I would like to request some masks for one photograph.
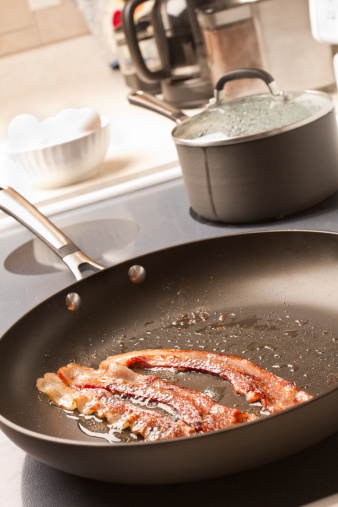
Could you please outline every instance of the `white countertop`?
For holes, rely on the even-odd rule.
[[[156,183],[157,179],[170,178],[177,175],[180,170],[178,166],[175,145],[171,138],[171,131],[175,125],[170,120],[149,111],[129,104],[127,97],[129,90],[120,71],[110,69],[95,39],[90,34],[82,37],[24,52],[0,59],[0,97],[1,107],[0,130],[0,143],[6,139],[8,123],[18,114],[27,113],[33,114],[41,120],[55,115],[61,110],[68,107],[91,107],[99,113],[107,115],[111,118],[111,139],[107,155],[98,168],[96,175],[87,180],[62,188],[47,190],[39,189],[29,177],[12,166],[4,157],[0,158],[0,181],[2,185],[12,186],[40,208],[47,214],[55,213],[101,199],[132,187],[133,181],[140,180],[147,183]],[[4,216],[0,213],[0,228],[4,228]],[[140,181],[135,186],[144,184]],[[160,175],[163,170],[166,174]]]

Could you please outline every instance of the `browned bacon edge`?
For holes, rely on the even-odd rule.
[[[134,433],[142,435],[146,441],[150,441],[188,436],[196,433],[196,430],[181,421],[174,421],[171,417],[162,415],[153,411],[143,409],[125,401],[119,400],[106,390],[101,388],[91,389],[79,389],[67,386],[55,373],[46,373],[43,378],[37,379],[37,386],[40,391],[48,395],[54,404],[65,409],[70,410],[78,409],[81,414],[94,414],[100,418],[106,418],[113,428],[118,429],[130,428]]]
[[[246,397],[247,401],[251,403],[260,400],[264,408],[271,413],[277,412],[311,399],[311,395],[298,389],[295,384],[287,381],[242,358],[228,355],[201,351],[179,350],[149,350],[137,351],[109,357],[100,364],[100,370],[107,371],[115,363],[129,367],[137,362],[145,367],[173,368],[179,371],[193,371],[206,373],[218,376],[229,381],[232,385],[235,392]]]
[[[58,372],[59,378],[70,387],[75,387],[79,389],[90,388],[103,388],[113,394],[136,399],[143,402],[156,402],[166,409],[173,409],[175,414],[186,424],[198,431],[206,432],[226,428],[232,425],[256,419],[254,415],[242,412],[237,409],[225,407],[217,403],[204,394],[185,387],[174,385],[156,376],[139,375],[126,367],[115,363],[104,371],[85,367],[72,363],[67,366],[60,368]]]

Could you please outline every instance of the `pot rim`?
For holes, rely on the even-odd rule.
[[[304,90],[303,93],[322,96],[328,99],[328,104],[320,111],[304,119],[287,125],[283,127],[269,130],[256,134],[238,137],[230,137],[227,139],[203,141],[199,141],[198,139],[183,139],[177,136],[175,132],[192,119],[202,113],[196,115],[188,118],[176,126],[171,132],[171,136],[175,143],[174,144],[197,147],[208,147],[238,144],[261,139],[277,135],[300,128],[317,120],[327,115],[336,109],[333,98],[330,94],[315,90]],[[287,93],[296,93],[296,91]]]

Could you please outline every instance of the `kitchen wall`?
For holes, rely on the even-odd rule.
[[[0,0],[0,57],[39,47],[80,36],[89,33],[88,27],[79,9],[69,0]]]
[[[264,68],[273,74],[280,87],[288,89],[321,88],[335,91],[335,79],[332,60],[333,54],[333,48],[328,44],[322,44],[315,40],[311,31],[309,4],[309,0],[266,0],[253,5],[254,16],[258,24],[262,47],[262,52]]]

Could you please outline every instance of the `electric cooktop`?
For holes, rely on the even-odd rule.
[[[198,483],[167,486],[138,486],[105,484],[70,476],[39,463],[16,447],[0,431],[0,504],[20,506],[71,506],[112,505],[117,506],[137,504],[146,505],[193,505],[216,504],[265,506],[299,506],[334,495],[338,496],[337,466],[338,434],[296,455],[269,465],[230,477]],[[190,207],[179,171],[176,176],[161,182],[74,208],[50,217],[52,221],[90,257],[102,264],[109,266],[145,253],[178,244],[211,237],[253,231],[292,229],[338,231],[338,193],[307,211],[280,219],[257,224],[236,225],[212,223],[198,217]],[[50,295],[74,282],[73,276],[56,256],[20,224],[0,231],[0,278],[1,282],[0,301],[1,309],[0,330],[1,334],[26,312]]]

